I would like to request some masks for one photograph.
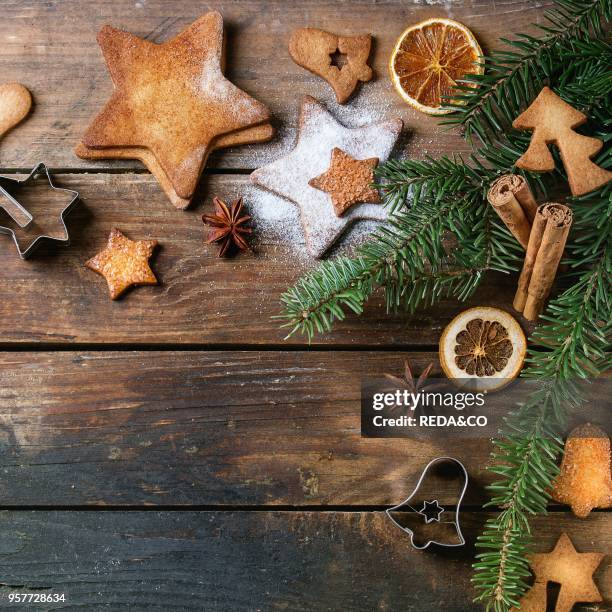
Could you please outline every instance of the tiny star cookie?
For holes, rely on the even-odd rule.
[[[336,216],[342,216],[346,210],[356,203],[381,203],[379,192],[371,185],[374,181],[374,170],[378,164],[378,158],[371,158],[364,160],[356,160],[338,148],[333,148],[330,166],[326,172],[308,182],[311,186],[326,192],[330,194]]]
[[[338,238],[351,224],[360,219],[386,220],[388,213],[384,207],[373,203],[354,204],[340,218],[336,213],[329,194],[312,186],[310,181],[319,177],[328,170],[333,149],[338,149],[355,160],[365,160],[376,158],[382,163],[388,158],[401,132],[404,123],[398,118],[382,121],[356,128],[347,128],[337,122],[324,106],[312,97],[306,96],[302,104],[298,126],[297,143],[291,152],[277,160],[254,171],[251,175],[251,182],[294,202],[298,206],[307,249],[313,257],[321,258]]]
[[[561,585],[554,612],[570,612],[576,603],[587,603],[602,602],[603,599],[593,579],[593,575],[605,555],[601,553],[578,553],[567,534],[562,533],[554,549],[550,553],[534,554],[529,561],[535,577],[534,585],[525,595],[520,603],[520,612],[543,612],[548,609],[547,604],[547,591],[546,586],[548,582],[553,582]]]
[[[130,240],[120,230],[113,228],[109,236],[107,247],[102,251],[86,262],[86,266],[106,278],[108,285],[111,299],[115,300],[123,294],[130,286],[157,285],[158,282],[148,263],[158,242],[154,240]]]

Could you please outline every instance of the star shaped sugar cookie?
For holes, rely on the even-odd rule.
[[[294,202],[298,206],[307,247],[311,255],[321,258],[348,226],[359,219],[386,220],[388,212],[379,204],[366,203],[353,205],[340,217],[336,214],[330,194],[310,185],[310,181],[319,177],[329,169],[332,152],[336,147],[356,161],[376,158],[382,162],[388,158],[400,134],[403,124],[399,118],[379,122],[356,128],[346,128],[335,120],[325,107],[312,97],[307,96],[302,103],[299,121],[297,142],[292,152],[277,160],[254,171],[251,175],[252,182]]]
[[[115,300],[123,294],[129,287],[137,285],[157,285],[158,282],[148,263],[158,242],[154,240],[130,240],[120,230],[113,228],[109,236],[107,247],[84,264],[92,270],[105,277],[107,281],[111,298]]]
[[[355,203],[381,203],[379,192],[371,185],[374,181],[374,170],[378,164],[378,158],[371,158],[364,160],[356,160],[338,148],[333,148],[330,166],[323,174],[309,181],[309,185],[330,194],[335,213],[340,216]]]
[[[532,554],[530,562],[535,578],[535,583],[522,599],[520,608],[521,612],[539,612],[547,609],[547,591],[546,586],[548,582],[553,582],[561,585],[555,608],[556,612],[569,612],[576,603],[602,602],[603,599],[593,579],[593,575],[605,555],[601,553],[578,553],[567,534],[562,533],[554,549],[549,553]]]
[[[212,11],[202,16],[176,37],[162,44],[154,44],[131,34],[105,25],[97,36],[116,90],[82,138],[84,149],[105,150],[112,154],[112,147],[126,148],[143,147],[151,151],[179,198],[188,199],[193,195],[206,159],[216,138],[268,122],[270,115],[267,108],[234,85],[223,76],[223,21],[220,13]]]
[[[168,177],[151,151],[144,147],[111,147],[96,149],[86,147],[80,142],[75,149],[75,154],[84,159],[139,159],[154,176],[172,204],[179,209],[185,209],[191,204],[191,196],[183,198],[178,195]],[[256,126],[218,137],[210,148],[210,151],[242,145],[259,143],[271,140],[274,135],[274,128],[268,123]]]

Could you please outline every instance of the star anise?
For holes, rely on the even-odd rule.
[[[252,229],[245,226],[251,218],[248,214],[241,216],[243,205],[243,197],[239,198],[233,202],[228,206],[224,201],[217,197],[213,199],[215,210],[215,214],[205,214],[201,217],[204,223],[212,227],[206,243],[220,243],[219,257],[223,256],[230,251],[236,249],[243,251],[252,251],[244,236],[252,233]]]
[[[397,386],[398,389],[406,389],[411,393],[416,395],[420,391],[431,391],[441,386],[441,383],[428,384],[426,385],[425,383],[435,364],[430,363],[415,381],[408,359],[407,358],[404,362],[405,373],[402,378],[386,373],[384,374],[385,378]]]

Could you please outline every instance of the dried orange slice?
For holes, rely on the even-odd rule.
[[[389,68],[392,80],[396,89],[405,101],[418,110],[430,114],[444,114],[451,111],[442,109],[445,96],[452,95],[458,81],[470,74],[482,74],[484,69],[481,61],[482,51],[472,32],[459,22],[444,18],[433,18],[408,27],[398,39],[390,59]]]
[[[494,307],[475,307],[462,312],[453,319],[445,329],[440,339],[439,350],[440,364],[445,374],[459,386],[468,390],[494,391],[502,388],[519,374],[524,361],[526,349],[526,338],[518,322],[509,313]]]

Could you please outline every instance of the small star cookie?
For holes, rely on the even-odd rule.
[[[378,164],[378,158],[375,157],[363,160],[356,160],[338,148],[333,148],[330,165],[326,172],[309,181],[309,185],[330,194],[335,213],[339,217],[343,215],[346,210],[356,203],[381,203],[380,193],[371,185],[374,181],[374,170]]]
[[[86,262],[86,266],[106,278],[108,285],[111,299],[115,300],[119,297],[130,287],[136,285],[157,285],[158,282],[148,263],[158,242],[154,240],[141,240],[133,241],[126,237],[120,230],[113,228],[109,236],[107,247],[102,251]]]

